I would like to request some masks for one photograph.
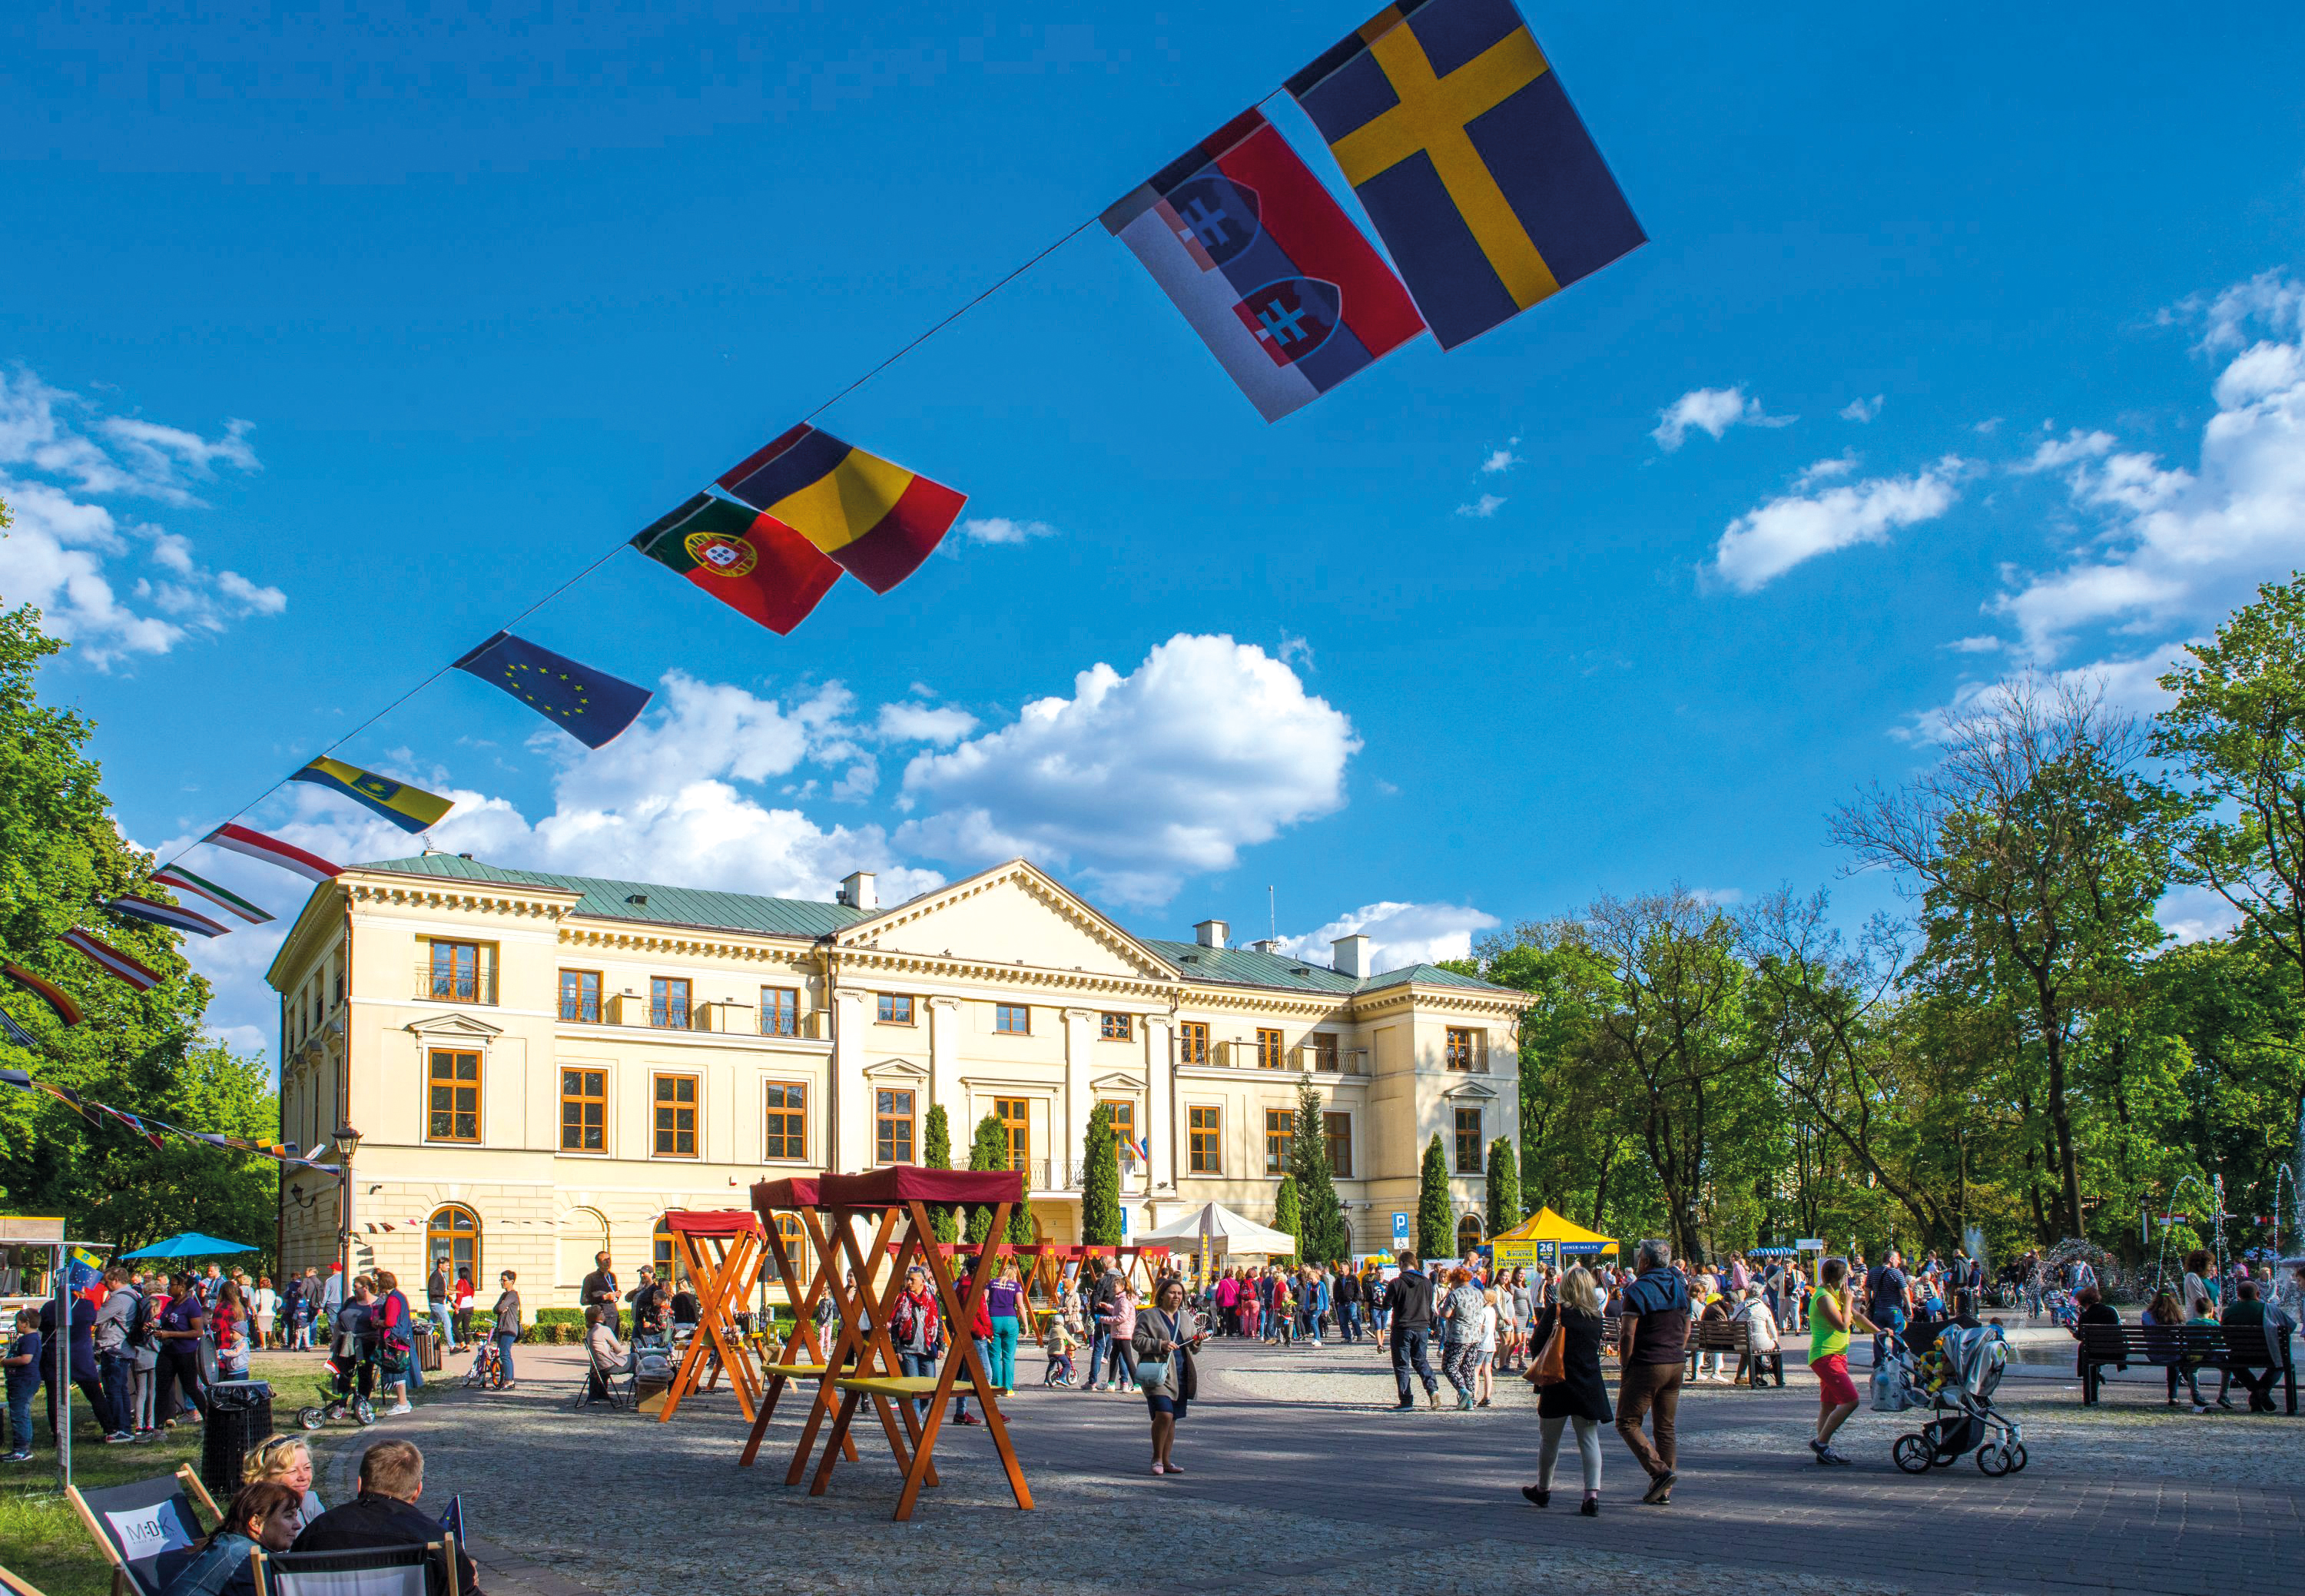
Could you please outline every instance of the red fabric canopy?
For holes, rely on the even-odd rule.
[[[820,1180],[816,1177],[788,1177],[770,1181],[756,1182],[751,1188],[753,1208],[763,1216],[779,1211],[817,1208],[820,1202]]]
[[[673,1210],[665,1213],[664,1223],[668,1230],[679,1233],[721,1237],[761,1233],[762,1221],[756,1213],[746,1210]]]
[[[935,1170],[899,1164],[857,1174],[826,1174],[820,1182],[822,1206],[846,1208],[883,1208],[909,1200],[978,1205],[1024,1200],[1024,1183],[1021,1171],[984,1172]]]

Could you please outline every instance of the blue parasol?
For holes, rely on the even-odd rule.
[[[120,1254],[120,1259],[176,1259],[241,1253],[256,1250],[254,1247],[200,1233],[183,1233],[137,1250]]]

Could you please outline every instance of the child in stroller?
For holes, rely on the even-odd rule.
[[[1892,1445],[1892,1460],[1901,1471],[1915,1474],[1953,1464],[1962,1454],[1974,1451],[1978,1470],[1992,1478],[2023,1470],[2028,1461],[2019,1426],[1995,1409],[1991,1402],[2010,1358],[2002,1327],[1959,1319],[1916,1325],[1907,1343],[1891,1342],[1889,1355],[1875,1376],[1875,1410],[1897,1413],[1926,1402],[1938,1416],[1918,1431],[1899,1436]]]

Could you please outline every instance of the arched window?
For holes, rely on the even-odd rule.
[[[784,1245],[787,1256],[792,1261],[796,1270],[805,1275],[810,1272],[807,1261],[806,1247],[802,1228],[796,1216],[788,1212],[778,1212],[775,1217],[776,1230]]]
[[[652,1259],[658,1279],[673,1283],[685,1278],[686,1269],[681,1259],[674,1235],[661,1215],[655,1225],[652,1236]]]
[[[1483,1240],[1482,1222],[1479,1215],[1467,1213],[1460,1220],[1457,1228],[1457,1249],[1460,1257],[1470,1252],[1480,1245]]]
[[[468,1208],[459,1205],[447,1205],[434,1211],[428,1221],[425,1250],[427,1263],[446,1262],[449,1278],[453,1281],[460,1270],[466,1270],[477,1287],[481,1278],[480,1267],[480,1227],[476,1216]]]

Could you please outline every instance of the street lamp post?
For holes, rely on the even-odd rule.
[[[357,1130],[345,1123],[336,1130],[333,1138],[338,1149],[339,1210],[340,1234],[339,1239],[339,1305],[350,1300],[353,1276],[352,1257],[353,1232],[353,1158],[361,1137]]]

